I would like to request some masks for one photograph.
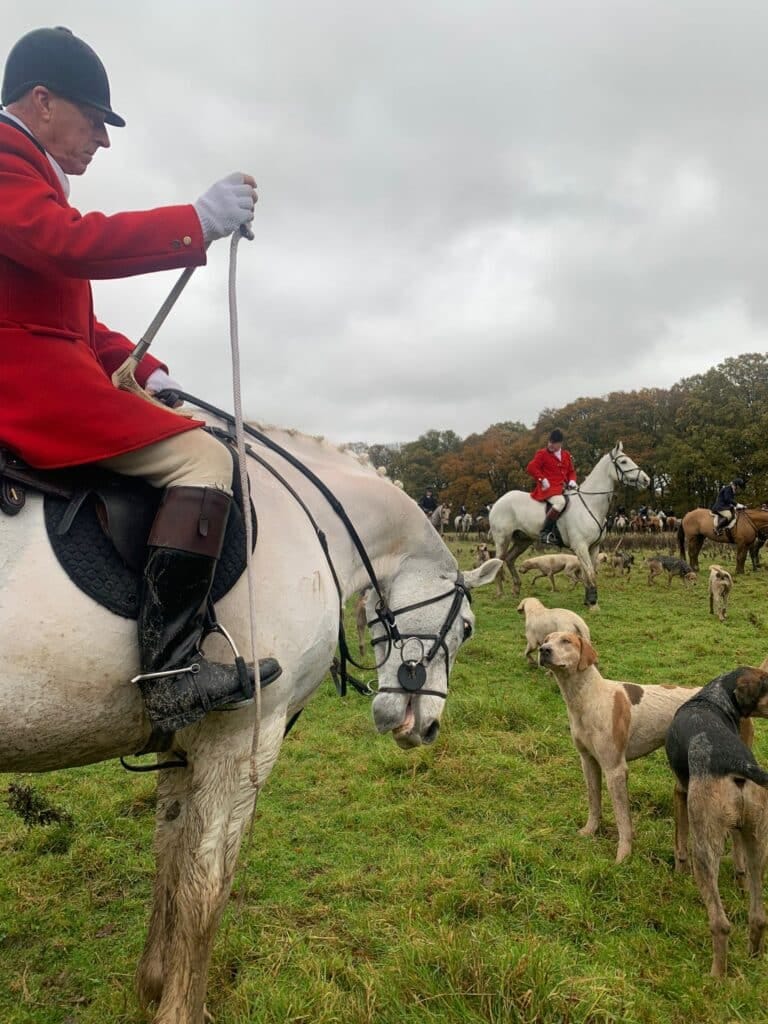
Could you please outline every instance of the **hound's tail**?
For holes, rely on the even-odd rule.
[[[768,772],[763,769],[759,764],[745,760],[739,763],[738,767],[732,767],[730,774],[744,777],[762,787],[768,788]]]
[[[680,559],[686,560],[685,539],[685,534],[682,523],[678,524],[677,535]]]

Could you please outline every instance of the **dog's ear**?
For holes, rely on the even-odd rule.
[[[757,715],[759,717],[768,717],[768,674],[758,669],[746,667],[740,670],[735,683],[733,692],[734,698],[743,716]]]
[[[577,667],[579,671],[584,671],[590,666],[596,664],[597,660],[597,655],[594,649],[588,641],[580,637],[579,640],[581,650],[579,662]]]

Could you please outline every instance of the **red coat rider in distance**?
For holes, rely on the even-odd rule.
[[[575,470],[571,455],[563,446],[563,432],[555,428],[551,433],[546,447],[538,450],[527,466],[527,472],[536,482],[531,495],[535,500],[549,503],[549,507],[539,539],[542,543],[563,546],[555,524],[566,505],[564,490],[575,490],[577,486]]]

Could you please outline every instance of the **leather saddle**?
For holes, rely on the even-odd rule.
[[[142,575],[147,556],[147,539],[162,493],[145,482],[91,466],[60,470],[37,470],[6,450],[0,449],[0,510],[8,515],[20,514],[25,504],[27,489],[44,496],[44,519],[50,544],[61,566],[78,588],[115,614],[134,619],[138,616]],[[210,599],[215,603],[231,589],[246,568],[246,532],[243,514],[238,471],[234,475],[234,500],[228,522],[221,559],[218,563]],[[257,525],[253,504],[249,501],[255,546]],[[232,446],[227,445],[235,461],[238,457]]]

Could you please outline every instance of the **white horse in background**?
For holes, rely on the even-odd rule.
[[[449,505],[443,504],[439,504],[432,513],[428,516],[429,520],[437,532],[442,536],[446,527],[450,522],[450,515],[451,509]]]
[[[591,608],[597,606],[596,561],[599,543],[603,535],[610,501],[617,485],[630,485],[641,491],[650,485],[650,479],[623,450],[622,442],[617,442],[616,446],[601,458],[576,491],[569,494],[567,507],[557,521],[558,529],[564,542],[579,558],[585,582],[585,603]],[[503,559],[510,571],[516,595],[520,593],[520,578],[515,567],[515,560],[539,535],[544,523],[545,504],[535,500],[526,491],[509,491],[495,502],[489,516],[490,531],[495,544],[496,556]]]
[[[258,515],[258,542],[254,554],[258,652],[279,658],[283,675],[261,693],[261,721],[255,733],[256,704],[211,714],[176,735],[172,749],[157,760],[186,760],[186,766],[159,772],[155,837],[156,873],[149,931],[137,978],[141,1006],[156,1005],[154,1024],[204,1024],[208,965],[215,933],[229,894],[242,837],[254,811],[256,797],[277,759],[287,722],[304,706],[330,669],[337,643],[341,597],[309,516],[274,476],[250,458],[248,468]],[[0,737],[0,772],[37,772],[92,763],[141,750],[151,733],[138,687],[129,681],[139,669],[135,622],[110,613],[78,589],[62,570],[47,540],[40,497],[30,493],[24,511],[13,519],[0,516]],[[269,436],[295,455],[327,484],[355,525],[380,586],[381,598],[372,589],[368,608],[380,689],[372,704],[375,727],[405,749],[432,742],[438,734],[452,665],[460,645],[472,632],[474,617],[467,598],[468,589],[491,581],[502,564],[496,560],[462,576],[451,554],[411,498],[354,456],[315,439],[271,431]],[[326,537],[344,600],[373,582],[341,518],[311,482],[276,453],[253,446],[297,491]],[[217,606],[218,618],[247,658],[251,651],[247,578],[243,576]],[[229,661],[231,654],[219,636],[206,641],[207,655]]]
[[[468,536],[473,524],[473,517],[469,512],[457,515],[454,519],[454,532],[463,536]]]

